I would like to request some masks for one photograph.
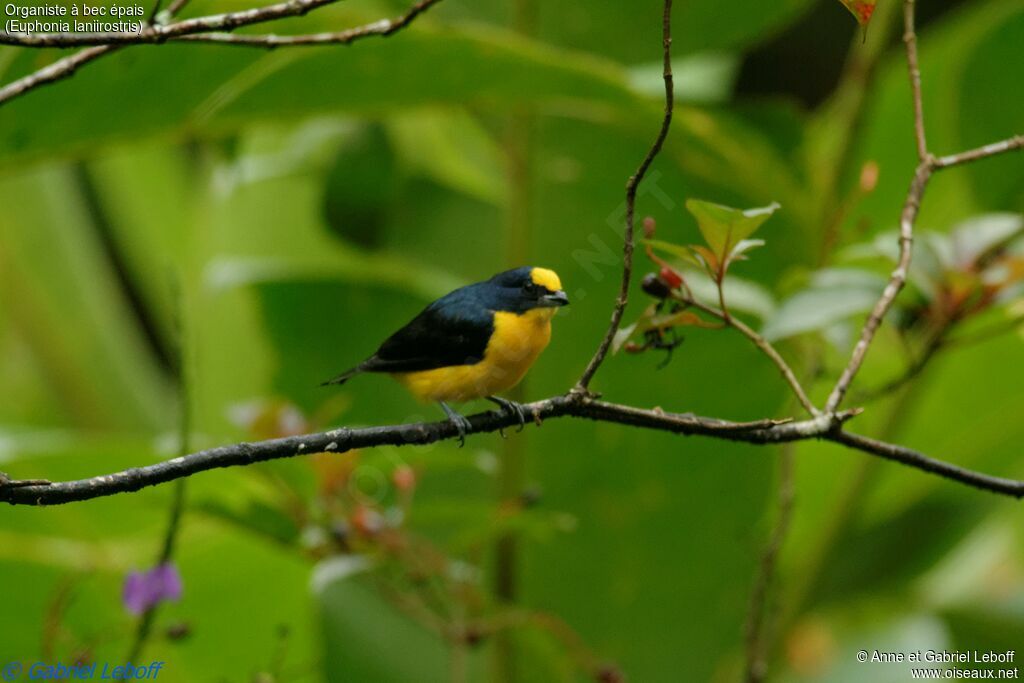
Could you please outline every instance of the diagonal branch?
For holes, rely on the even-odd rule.
[[[130,44],[161,42],[168,40],[199,40],[221,44],[270,48],[290,46],[329,44],[350,44],[360,39],[372,36],[387,37],[406,27],[422,13],[442,0],[420,0],[402,15],[337,32],[294,36],[241,36],[223,32],[239,26],[265,22],[293,14],[281,14],[283,8],[302,6],[292,10],[296,15],[339,0],[293,0],[266,8],[167,23],[187,4],[188,0],[177,0],[158,14],[158,23],[150,25],[138,34],[34,34],[25,38],[55,40],[54,36],[88,37],[89,43],[66,42],[54,43],[63,47],[81,44],[101,43],[59,60],[37,71],[0,88],[0,106],[38,87],[73,76],[81,66]],[[0,31],[0,43],[17,41],[12,43],[32,47],[44,47],[53,45],[18,42],[21,36]],[[155,31],[158,37],[129,40],[124,36],[137,38]]]
[[[1012,150],[1019,150],[1024,148],[1024,135],[1016,135],[1016,136],[994,143],[960,153],[945,156],[935,159],[934,164],[937,169],[942,169],[983,159]]]
[[[851,358],[832,391],[825,405],[825,412],[832,412],[839,406],[861,366],[876,332],[907,280],[912,252],[913,228],[927,184],[933,172],[933,161],[929,158],[919,164],[916,170],[901,214],[899,240],[899,257],[897,266],[883,292],[864,325],[859,339],[854,347]]]
[[[906,282],[912,255],[913,229],[928,182],[935,171],[982,159],[1024,147],[1024,136],[1018,135],[1002,141],[957,154],[937,158],[928,151],[926,140],[921,83],[914,16],[915,0],[904,0],[904,39],[914,112],[914,130],[919,162],[915,170],[901,214],[900,223],[898,264],[880,298],[867,319],[847,365],[829,396],[825,406],[825,413],[832,413],[838,408],[860,368],[879,326]]]
[[[665,103],[664,114],[658,135],[634,174],[630,177],[626,185],[626,208],[623,256],[623,271],[620,290],[615,303],[609,326],[595,353],[589,362],[573,391],[582,394],[588,393],[588,385],[608,353],[614,336],[620,325],[628,299],[633,260],[636,193],[639,185],[653,161],[659,152],[669,132],[674,106],[674,88],[671,64],[671,20],[672,0],[665,0],[663,15],[663,75],[665,95]]]
[[[156,24],[148,25],[143,22],[140,31],[61,33],[35,33],[23,34],[0,31],[0,44],[14,45],[26,47],[64,47],[161,43],[173,38],[190,34],[232,30],[246,26],[263,23],[289,17],[302,16],[315,9],[341,1],[339,0],[288,0],[263,7],[192,18],[166,24]]]
[[[385,19],[369,24],[340,31],[297,35],[279,35],[273,34],[259,35],[237,34],[222,32],[185,35],[175,39],[179,41],[216,43],[232,46],[265,48],[270,49],[281,47],[312,46],[330,44],[348,45],[359,39],[371,36],[387,37],[408,25],[420,14],[442,0],[420,0],[404,13],[392,19]]]
[[[0,88],[0,106],[38,87],[71,77],[80,67],[101,57],[112,53],[120,48],[113,46],[99,46],[84,49],[72,55],[59,60],[30,74],[8,84]]]

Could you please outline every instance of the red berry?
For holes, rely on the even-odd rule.
[[[683,281],[681,276],[672,268],[666,266],[661,268],[659,275],[662,280],[672,289],[676,289],[680,287]]]

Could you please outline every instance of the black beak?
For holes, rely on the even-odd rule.
[[[569,300],[565,292],[560,290],[553,293],[542,295],[539,300],[541,307],[561,307],[569,304]]]

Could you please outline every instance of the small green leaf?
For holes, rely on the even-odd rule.
[[[642,239],[643,243],[655,249],[666,253],[681,259],[686,262],[704,268],[704,263],[696,258],[688,247],[661,240],[653,239]]]
[[[718,258],[719,274],[723,276],[727,261],[734,248],[753,234],[780,206],[776,203],[760,208],[741,210],[701,200],[688,199],[685,206],[695,218],[705,241]]]

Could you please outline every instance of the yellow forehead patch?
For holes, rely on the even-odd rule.
[[[543,268],[533,268],[531,272],[531,279],[536,284],[544,287],[553,292],[558,291],[562,289],[562,285],[558,276],[554,271]]]

